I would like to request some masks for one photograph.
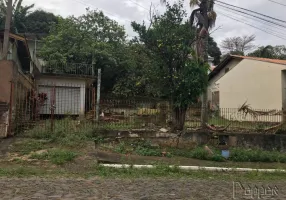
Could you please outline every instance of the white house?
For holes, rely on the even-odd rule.
[[[236,109],[243,105],[246,101],[253,109],[259,110],[263,109],[270,110],[279,110],[286,109],[286,60],[269,59],[253,57],[229,55],[209,74],[208,99],[212,107],[218,107],[224,109]]]

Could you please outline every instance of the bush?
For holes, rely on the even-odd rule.
[[[41,154],[37,154],[35,153],[30,156],[30,158],[34,159],[43,160],[49,160],[54,164],[61,165],[66,163],[67,162],[74,160],[77,154],[73,152],[65,150],[55,149],[53,149]]]
[[[200,147],[199,147],[195,149],[194,149],[191,154],[192,158],[194,158],[204,160],[208,160],[209,158],[208,153],[204,148]]]

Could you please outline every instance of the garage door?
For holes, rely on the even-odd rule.
[[[55,90],[55,110],[54,114],[63,115],[63,114],[70,115],[78,115],[80,112],[80,88],[72,87],[56,87]],[[45,102],[45,105],[41,106],[40,110],[40,114],[51,114],[51,99],[52,99],[54,95],[52,95],[53,91],[53,88],[48,86],[39,86],[39,93],[46,93],[48,98]]]

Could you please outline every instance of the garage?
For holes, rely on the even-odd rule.
[[[39,86],[38,89],[39,94],[42,93],[46,94],[47,98],[44,103],[45,104],[40,107],[40,114],[51,114],[51,109],[53,100],[54,100],[55,110],[54,109],[54,114],[59,115],[79,115],[80,113],[80,105],[81,101],[80,96],[80,87],[74,87],[54,86],[56,87],[48,86]]]

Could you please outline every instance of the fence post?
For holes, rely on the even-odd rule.
[[[13,104],[14,88],[14,82],[12,79],[10,86],[10,96],[9,109],[9,113],[8,120],[9,126],[8,130],[9,128],[7,135],[10,136],[12,135],[12,116]]]
[[[55,131],[54,130],[54,118],[55,104],[55,84],[51,89],[51,132]]]
[[[101,69],[98,69],[98,74],[97,89],[97,95],[96,110],[96,122],[100,121],[99,120],[99,111],[100,97],[101,81]]]

